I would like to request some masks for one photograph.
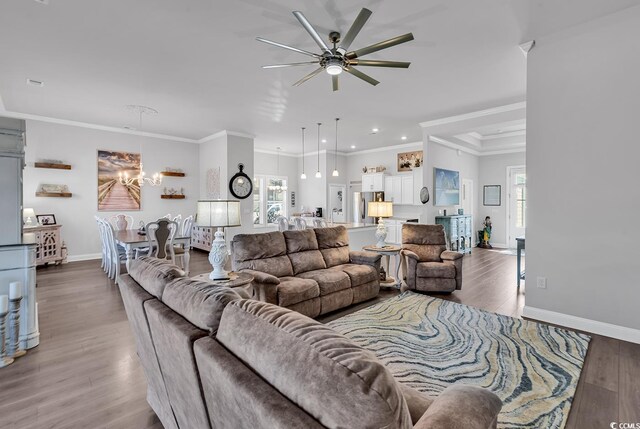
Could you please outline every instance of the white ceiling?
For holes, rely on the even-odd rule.
[[[340,150],[349,151],[352,144],[358,150],[402,143],[423,139],[419,123],[426,120],[525,100],[526,60],[517,47],[521,43],[637,4],[637,0],[408,0],[404,1],[380,0],[343,1],[243,0],[228,1],[200,0],[93,0],[50,0],[48,7],[33,0],[3,0],[0,9],[0,97],[9,111],[117,127],[137,126],[137,118],[123,106],[134,103],[151,106],[161,113],[144,121],[142,130],[197,140],[224,129],[256,135],[256,147],[273,150],[280,145],[285,152],[300,152],[300,126],[307,126],[307,144],[315,143],[315,122],[326,123],[323,132],[332,148],[334,117],[340,116]],[[304,67],[262,71],[261,65],[282,62],[307,61],[306,57],[254,41],[260,36],[317,52],[316,45],[291,14],[291,10],[300,9],[324,36],[331,30],[346,31],[362,6],[372,9],[373,15],[351,47],[358,48],[411,31],[417,40],[366,57],[413,62],[409,70],[368,68],[364,71],[382,82],[375,88],[349,75],[341,75],[341,91],[332,93],[329,76],[323,73],[296,89],[290,85],[311,70]],[[25,85],[27,77],[45,82],[43,89]],[[373,127],[381,129],[376,135],[370,134]],[[483,136],[492,130],[476,130]]]

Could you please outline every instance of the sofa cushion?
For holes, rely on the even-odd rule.
[[[309,250],[307,251],[297,252],[288,254],[289,259],[290,259],[294,275],[310,271],[327,268],[322,255],[319,250]]]
[[[350,277],[351,287],[354,287],[378,280],[379,278],[375,268],[369,265],[349,264],[343,264],[330,268],[333,270],[337,270],[341,271],[345,273]]]
[[[421,262],[417,264],[416,273],[417,277],[426,278],[443,278],[454,279],[456,275],[456,270],[454,265],[438,262]]]
[[[232,241],[233,255],[233,260],[237,262],[258,259],[262,259],[286,255],[286,246],[283,233],[274,230],[274,232],[255,234],[241,234],[235,235]]]
[[[284,231],[283,233],[286,244],[287,253],[292,253],[313,250],[318,250],[318,244],[313,229],[307,229],[305,230],[298,230]]]
[[[297,276],[298,278],[311,279],[316,281],[320,290],[320,296],[326,295],[331,293],[350,288],[351,286],[349,275],[339,270],[323,269],[302,273]]]
[[[278,304],[281,306],[287,306],[321,296],[318,284],[313,280],[294,277],[284,277],[280,279],[280,283],[277,287],[278,299]]]
[[[201,329],[213,332],[217,330],[224,307],[230,302],[242,298],[238,294],[229,287],[221,286],[217,286],[205,281],[200,281],[187,278],[181,278],[168,283],[165,288],[162,302],[194,325]]]
[[[184,277],[185,273],[178,266],[174,265],[169,261],[152,257],[144,256],[134,260],[130,264],[129,275],[141,286],[149,293],[161,300],[166,284],[177,278]]]
[[[344,247],[349,247],[349,237],[346,228],[343,226],[335,226],[337,227],[318,228],[314,229],[319,249],[324,249]]]
[[[402,225],[402,244],[435,245],[446,245],[446,239],[443,225],[430,225],[411,223],[406,223]]]
[[[340,247],[319,250],[320,251],[327,267],[331,267],[343,264],[346,264],[350,262],[350,250],[348,246]]]
[[[441,262],[441,255],[446,249],[446,245],[425,245],[407,244],[403,244],[402,248],[409,251],[413,252],[418,255],[419,260],[422,262]]]
[[[250,300],[242,300],[233,303],[225,308],[217,338],[226,348],[284,395],[328,428],[393,428],[408,429],[413,426],[406,402],[395,379],[373,353],[354,344],[344,336],[317,322],[296,312],[269,304]],[[347,403],[356,406],[345,407]]]
[[[263,272],[278,277],[291,276],[294,274],[291,261],[287,255],[262,259],[248,260],[234,263],[232,268],[236,271],[247,269]]]

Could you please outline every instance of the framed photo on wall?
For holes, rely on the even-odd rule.
[[[484,185],[483,192],[483,206],[501,206],[501,185]]]
[[[404,152],[397,154],[397,172],[407,172],[412,171],[413,168],[421,167],[423,164],[423,151]]]
[[[452,206],[460,204],[460,184],[459,171],[455,171],[438,168],[434,168],[434,206]]]

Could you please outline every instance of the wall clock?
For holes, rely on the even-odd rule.
[[[232,177],[229,183],[229,190],[233,196],[239,199],[244,199],[248,197],[252,194],[253,187],[251,179],[243,172],[244,166],[241,162],[238,166],[239,171]]]

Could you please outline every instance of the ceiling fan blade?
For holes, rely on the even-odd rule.
[[[256,37],[256,40],[264,43],[279,47],[310,56],[317,58],[321,58],[321,56],[317,54],[308,51],[293,47],[277,42],[266,39],[260,37]]]
[[[382,67],[405,68],[409,68],[410,62],[389,61],[379,60],[367,60],[355,59],[349,61],[349,64],[353,66],[365,66]]]
[[[305,29],[311,36],[318,45],[323,51],[328,53],[332,53],[325,41],[320,37],[318,33],[306,18],[301,11],[293,11],[294,16],[295,16]]]
[[[371,77],[364,73],[352,67],[345,67],[344,70],[349,73],[371,84],[371,85],[375,86],[380,83],[380,82]]]
[[[342,53],[346,52],[369,18],[372,13],[369,9],[363,8],[362,9],[341,41],[339,47]]]
[[[319,67],[319,68],[308,74],[292,85],[294,86],[298,86],[302,84],[315,76],[324,70],[324,68],[323,67]]]
[[[338,91],[339,89],[339,76],[337,75],[332,75],[332,83],[333,91]]]
[[[308,61],[310,62],[306,62],[290,63],[285,64],[265,65],[261,67],[264,69],[281,68],[297,66],[301,66],[315,64],[319,64],[319,61]]]
[[[360,57],[400,44],[413,40],[415,39],[412,33],[408,33],[403,35],[392,38],[357,50],[348,53],[344,56],[351,60]]]

